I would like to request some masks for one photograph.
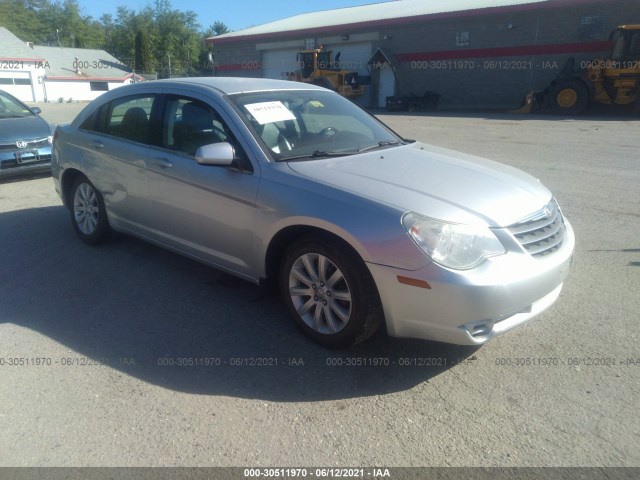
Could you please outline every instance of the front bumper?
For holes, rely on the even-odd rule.
[[[575,236],[571,226],[565,218],[566,231],[561,248],[544,258],[535,258],[525,252],[512,252],[491,258],[478,267],[470,270],[453,270],[431,263],[416,271],[410,271],[373,264],[367,264],[377,285],[383,306],[389,335],[396,337],[418,338],[463,345],[478,345],[535,317],[551,306],[559,296],[563,283],[569,272],[575,244]],[[398,276],[415,280],[419,284],[428,283],[430,289],[400,283]]]
[[[51,146],[47,146],[40,148],[23,150],[9,151],[0,151],[0,177],[5,177],[40,171],[46,171],[50,170],[51,160]]]

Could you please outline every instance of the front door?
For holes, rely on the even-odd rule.
[[[153,150],[148,165],[149,196],[152,219],[151,225],[155,239],[185,253],[205,260],[218,266],[242,274],[248,274],[252,269],[249,264],[255,244],[254,229],[256,209],[255,201],[260,177],[247,160],[244,151],[215,109],[205,100],[176,94],[165,96],[162,126],[162,144]],[[242,164],[239,169],[199,164],[194,157],[199,146],[227,141],[233,145]]]

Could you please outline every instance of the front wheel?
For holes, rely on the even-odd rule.
[[[578,80],[572,80],[559,82],[550,89],[550,101],[552,110],[556,113],[570,115],[578,115],[584,112],[588,105],[589,101],[589,92],[587,86],[582,82]]]
[[[324,241],[308,238],[298,242],[289,248],[281,265],[280,284],[282,296],[293,318],[295,324],[309,337],[323,346],[334,349],[346,348],[367,339],[379,329],[383,315],[377,289],[370,273],[361,259],[333,241]]]
[[[103,199],[100,193],[94,186],[85,176],[80,174],[76,178],[73,184],[70,194],[70,207],[72,223],[75,231],[79,238],[84,242],[91,245],[98,243],[104,239],[110,230],[107,218]]]

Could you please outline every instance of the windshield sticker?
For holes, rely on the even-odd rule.
[[[274,101],[270,102],[265,102],[245,105],[245,107],[253,116],[260,125],[282,121],[291,120],[295,120],[295,117],[291,111],[280,101]]]

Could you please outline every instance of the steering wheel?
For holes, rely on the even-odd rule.
[[[321,130],[318,134],[320,136],[325,136],[329,138],[332,137],[338,132],[336,128],[330,126]]]

